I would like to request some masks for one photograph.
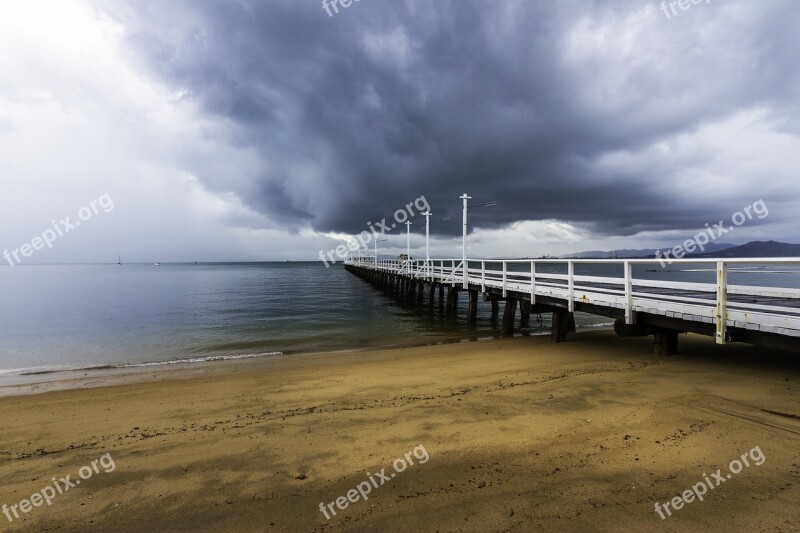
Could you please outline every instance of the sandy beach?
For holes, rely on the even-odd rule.
[[[18,506],[0,519],[5,530],[80,531],[194,530],[199,531],[643,531],[796,531],[800,529],[800,393],[800,358],[745,346],[717,347],[707,338],[681,336],[679,356],[655,358],[650,339],[617,339],[612,333],[595,331],[571,336],[568,343],[552,345],[546,336],[368,352],[329,354],[213,366],[201,374],[174,374],[162,379],[0,398],[4,426],[0,448],[0,505]],[[680,504],[662,519],[655,509],[707,478],[713,480],[702,501]],[[19,504],[52,486],[50,503]],[[751,461],[728,479],[729,464],[744,454]],[[724,481],[713,481],[719,468]]]

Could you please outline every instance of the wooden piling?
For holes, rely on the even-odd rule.
[[[445,310],[445,312],[456,314],[457,310],[458,289],[453,286],[448,287],[447,300]]]
[[[553,311],[552,318],[552,323],[551,338],[554,342],[558,343],[566,341],[568,332],[574,332],[575,330],[574,314],[564,309],[558,309]]]
[[[521,319],[521,325],[528,326],[530,318],[532,306],[531,302],[526,300],[521,300],[519,303]]]
[[[678,331],[674,330],[661,330],[654,333],[655,345],[655,356],[669,356],[677,354],[678,336]]]
[[[468,297],[469,297],[467,314],[469,322],[473,323],[477,322],[478,290],[469,290]]]
[[[517,304],[517,299],[509,297],[506,301],[502,324],[502,331],[504,335],[513,335]]]

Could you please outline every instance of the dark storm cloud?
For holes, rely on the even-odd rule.
[[[451,216],[455,220],[438,231],[459,232],[457,195],[468,191],[478,201],[498,200],[502,207],[476,212],[475,223],[488,228],[516,221],[554,218],[585,226],[600,234],[631,234],[641,231],[698,226],[718,213],[731,212],[759,198],[746,191],[722,207],[719,198],[686,198],[691,191],[666,191],[664,186],[679,169],[655,160],[612,166],[597,164],[605,154],[646,152],[647,147],[752,106],[763,106],[787,117],[798,117],[798,3],[790,1],[704,3],[668,21],[658,9],[659,3],[590,1],[528,2],[362,0],[330,18],[317,0],[207,1],[137,2],[123,11],[119,4],[103,6],[127,29],[129,42],[144,64],[175,90],[183,90],[209,114],[231,121],[230,143],[257,149],[265,168],[234,186],[198,165],[191,170],[211,189],[234,190],[247,205],[288,226],[309,223],[318,230],[361,232],[367,220],[381,219],[424,193],[437,216]],[[797,119],[785,126],[797,130]]]

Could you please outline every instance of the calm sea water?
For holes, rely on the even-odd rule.
[[[0,374],[107,366],[121,366],[234,357],[257,357],[272,354],[406,345],[495,336],[499,333],[498,325],[490,320],[490,305],[480,304],[478,326],[469,327],[465,319],[466,297],[459,300],[461,311],[456,318],[447,317],[437,308],[400,303],[338,266],[326,269],[320,262],[304,262],[241,264],[84,265],[23,266],[0,268]],[[800,274],[766,275],[757,272],[742,274],[741,282],[800,287]],[[713,281],[714,272],[652,273],[656,279],[678,278],[688,281]],[[611,319],[581,314],[575,317],[579,327],[611,326]],[[534,334],[549,331],[549,316],[544,316],[540,324],[533,316],[529,327],[517,329],[520,334]],[[577,274],[619,275],[605,267],[578,267]],[[643,270],[635,275],[652,277]]]

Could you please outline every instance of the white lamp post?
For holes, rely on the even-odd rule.
[[[467,246],[466,242],[467,236],[467,217],[469,207],[468,204],[468,200],[472,198],[465,193],[460,197],[463,202],[463,210],[462,247],[462,264],[464,271],[462,288],[466,290],[468,286],[467,257]]]
[[[472,199],[465,193],[458,198],[461,198],[463,202],[463,224],[462,247],[462,258],[464,271],[462,288],[466,290],[468,286],[467,249],[466,241],[467,235],[467,214],[469,209],[473,207],[488,207],[497,205],[496,201],[473,205],[469,205],[467,200]]]
[[[426,218],[426,259],[427,271],[429,279],[432,279],[432,267],[430,257],[429,243],[430,223],[430,218],[433,214],[429,211],[422,213]],[[445,221],[451,219],[448,217],[444,217],[434,220],[433,222]]]
[[[430,217],[432,214],[429,210],[422,214],[426,217],[426,273],[430,274],[430,261],[429,240]]]
[[[383,239],[378,239],[376,233],[373,233],[374,251],[374,259],[376,268],[377,268],[378,254],[377,247],[377,243],[386,241],[389,240],[385,238]]]
[[[409,220],[405,223],[407,227],[407,247],[406,262],[408,270],[409,276],[411,273],[411,267],[410,258],[411,260],[410,251],[410,228],[412,224]]]

